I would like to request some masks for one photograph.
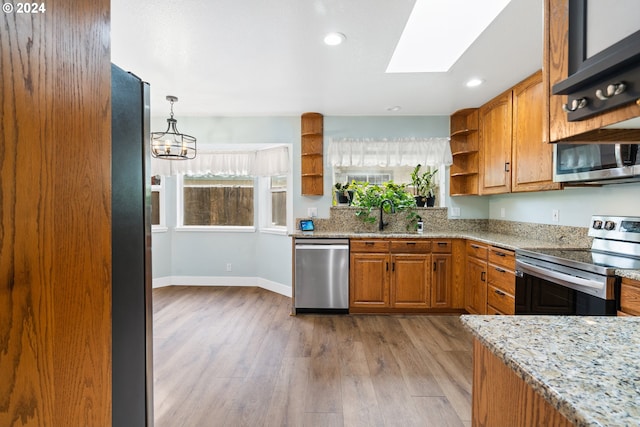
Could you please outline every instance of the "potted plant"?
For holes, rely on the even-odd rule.
[[[343,184],[338,182],[334,184],[335,192],[335,197],[338,204],[345,205],[351,203],[352,196],[352,192],[349,191],[349,184],[347,183]]]
[[[408,227],[417,228],[418,216],[413,209],[416,207],[414,197],[407,191],[406,184],[395,184],[392,180],[379,185],[366,182],[353,182],[350,186],[354,193],[351,205],[357,208],[356,212],[356,216],[366,223],[374,223],[378,221],[378,212],[381,207],[385,213],[391,213],[392,209],[398,212],[405,212],[409,221]],[[381,206],[384,200],[390,200],[392,204],[386,204]]]
[[[419,207],[433,207],[435,204],[435,190],[436,184],[434,178],[435,173],[438,171],[437,169],[431,172],[427,171],[427,172],[420,173],[421,165],[419,163],[411,174],[412,184],[414,189],[416,205]]]

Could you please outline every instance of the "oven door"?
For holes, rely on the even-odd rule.
[[[617,285],[617,279],[613,276],[601,276],[602,279],[600,283],[595,280],[574,277],[575,283],[570,282],[570,276],[563,272],[557,272],[524,263],[518,262],[516,266],[515,315],[616,315],[617,311],[616,291]]]

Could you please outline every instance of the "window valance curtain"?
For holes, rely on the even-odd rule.
[[[382,167],[405,166],[414,166],[418,164],[426,166],[452,165],[452,157],[448,138],[412,138],[390,139],[357,139],[347,138],[339,139],[335,138],[329,141],[328,158],[331,166],[378,166]]]
[[[152,175],[176,175],[183,174],[199,176],[207,175],[230,176],[271,176],[287,174],[289,170],[289,151],[287,146],[278,146],[258,150],[242,151],[199,151],[195,159],[189,160],[175,160],[171,161],[152,158],[151,165]]]

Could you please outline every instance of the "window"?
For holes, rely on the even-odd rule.
[[[272,226],[279,227],[286,227],[287,223],[286,219],[287,215],[286,203],[287,195],[287,176],[275,176],[270,178],[270,197],[271,215],[270,222]]]
[[[334,169],[334,183],[351,183],[352,181],[361,182],[368,182],[371,184],[379,184],[391,180],[398,184],[408,184],[407,189],[413,193],[411,174],[415,167],[411,166],[383,167],[362,167],[354,166],[344,167],[336,166]],[[421,168],[421,172],[431,171],[438,169],[434,179],[439,183],[436,191],[436,206],[445,207],[445,196],[444,191],[445,185],[444,180],[446,167],[442,164],[441,167],[426,166]]]
[[[165,216],[164,193],[164,187],[160,176],[152,176],[151,181],[152,184],[151,189],[151,221],[152,231],[166,231]]]
[[[208,176],[202,177],[185,175],[182,179],[182,226],[223,226],[254,227],[254,179],[245,177],[224,177]]]

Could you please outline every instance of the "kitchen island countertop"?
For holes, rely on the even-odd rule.
[[[486,316],[464,315],[461,320],[477,339],[569,420],[578,426],[625,426],[640,425],[640,317],[527,316]]]

